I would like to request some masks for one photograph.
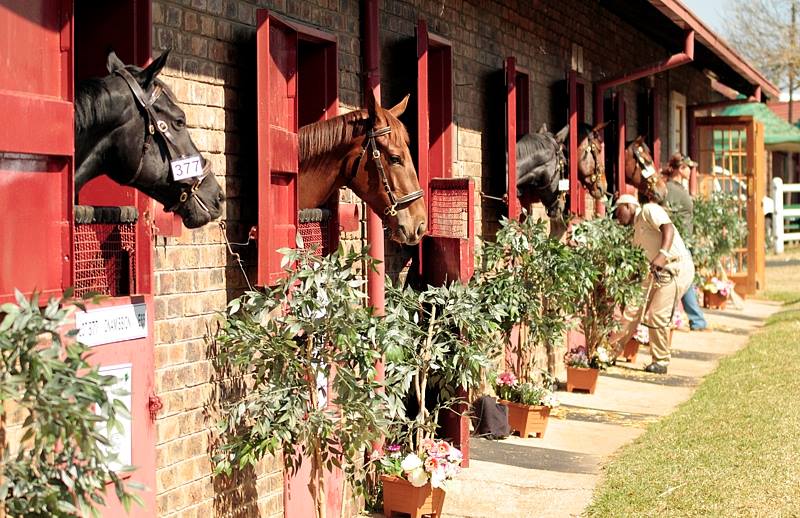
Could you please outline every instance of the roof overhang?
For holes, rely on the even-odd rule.
[[[649,3],[683,30],[694,30],[696,41],[706,47],[731,68],[755,87],[760,87],[762,92],[772,98],[778,98],[780,92],[777,86],[770,81],[759,71],[737,53],[721,38],[706,25],[679,0],[648,0]],[[747,94],[752,92],[741,92]]]

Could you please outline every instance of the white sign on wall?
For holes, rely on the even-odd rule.
[[[75,314],[76,327],[79,331],[77,337],[78,341],[88,346],[94,346],[128,340],[143,338],[147,337],[147,311],[146,304],[139,303],[92,309],[87,312],[80,311]]]
[[[130,416],[124,417],[118,414],[117,419],[122,426],[122,430],[113,430],[108,438],[110,445],[110,450],[117,455],[117,460],[108,464],[111,469],[117,471],[126,466],[132,465],[132,424]],[[108,396],[111,401],[118,400],[123,402],[128,410],[132,413],[132,364],[120,364],[116,365],[104,366],[99,368],[99,374],[116,377],[116,383],[107,389]],[[96,407],[96,411],[99,415],[100,409]]]

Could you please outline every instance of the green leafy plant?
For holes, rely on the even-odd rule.
[[[619,326],[614,317],[615,309],[630,304],[640,304],[642,296],[641,284],[648,272],[648,262],[642,249],[632,244],[631,239],[632,228],[620,225],[615,221],[607,217],[584,221],[573,227],[572,238],[576,253],[594,274],[586,277],[590,282],[588,295],[579,301],[577,314],[586,340],[586,349],[585,354],[590,362],[597,360],[599,347],[607,348],[608,336]]]
[[[405,444],[409,450],[419,454],[422,441],[432,439],[435,434],[439,411],[459,401],[454,397],[458,389],[468,390],[480,384],[482,371],[488,367],[496,345],[493,339],[496,323],[488,317],[481,299],[481,292],[473,286],[455,282],[447,286],[428,288],[421,292],[388,286],[386,299],[387,383],[400,391],[395,397],[411,392],[417,407],[416,417],[398,422],[404,433],[395,428],[394,434],[397,441]],[[427,401],[428,391],[438,393],[438,402]],[[404,406],[397,416],[406,416]],[[403,403],[399,399],[395,401],[398,407]]]
[[[548,353],[548,370],[552,373],[555,369],[554,345],[561,339],[580,303],[590,289],[594,274],[583,257],[560,241],[550,238],[544,222],[527,217],[521,222],[503,219],[494,242],[486,242],[483,247],[482,267],[477,276],[477,283],[483,292],[487,307],[492,308],[509,346],[512,327],[519,325],[520,331],[517,346],[511,349],[516,361],[515,372],[522,382],[532,381],[536,346],[546,346]]]
[[[251,291],[230,302],[225,320],[215,337],[218,354],[214,361],[218,371],[242,382],[243,397],[225,402],[218,428],[222,438],[213,457],[217,473],[231,474],[232,470],[254,465],[266,454],[282,454],[288,470],[295,470],[305,458],[310,459],[312,470],[312,486],[318,518],[325,516],[325,491],[323,470],[340,467],[357,490],[362,480],[360,459],[370,444],[385,432],[391,411],[381,383],[376,380],[375,364],[382,358],[384,325],[365,304],[364,281],[357,277],[357,266],[374,264],[365,252],[339,250],[323,258],[302,249],[302,242],[298,242],[298,249],[281,249],[286,276],[267,292]]]
[[[738,200],[736,196],[722,192],[713,192],[708,198],[698,198],[694,200],[693,235],[688,244],[691,249],[698,277],[702,279],[723,273],[723,261],[727,258],[732,256],[734,250],[743,246],[747,237],[747,228],[746,217],[741,214]]]
[[[51,298],[44,307],[40,307],[39,295],[34,294],[29,300],[17,291],[16,302],[0,305],[0,439],[0,459],[2,466],[0,485],[0,504],[10,516],[40,517],[99,516],[98,506],[103,506],[107,484],[113,484],[117,497],[127,510],[133,502],[141,503],[140,498],[128,490],[142,487],[132,482],[125,484],[111,467],[118,459],[107,438],[114,431],[123,431],[119,417],[129,417],[128,410],[111,390],[117,378],[103,375],[86,361],[87,347],[74,340],[77,330],[62,334],[70,313],[77,307],[68,303],[69,292],[62,298]],[[6,436],[9,413],[22,421],[18,440],[10,445]],[[119,472],[130,471],[132,467],[123,467]]]

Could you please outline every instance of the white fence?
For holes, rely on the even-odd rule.
[[[785,196],[789,195],[791,199],[791,193],[800,193],[800,184],[784,184],[781,178],[773,178],[771,190],[771,196],[774,201],[774,212],[772,222],[773,226],[774,244],[775,253],[783,253],[785,243],[791,241],[800,241],[800,231],[785,233],[785,227],[787,220],[795,219],[795,226],[800,223],[800,206],[788,206],[791,208],[784,208]]]

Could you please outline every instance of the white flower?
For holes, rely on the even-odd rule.
[[[434,488],[442,488],[447,477],[445,472],[445,468],[443,466],[434,470],[431,476],[431,486]]]
[[[409,472],[422,467],[423,463],[421,459],[414,453],[409,453],[406,457],[401,463],[401,468],[405,471]]]
[[[598,347],[596,351],[597,355],[598,361],[602,363],[609,363],[609,359],[608,354],[605,348],[603,347]]]
[[[427,484],[428,480],[427,475],[424,470],[421,466],[411,471],[406,471],[406,477],[411,484],[415,487],[421,487]]]

